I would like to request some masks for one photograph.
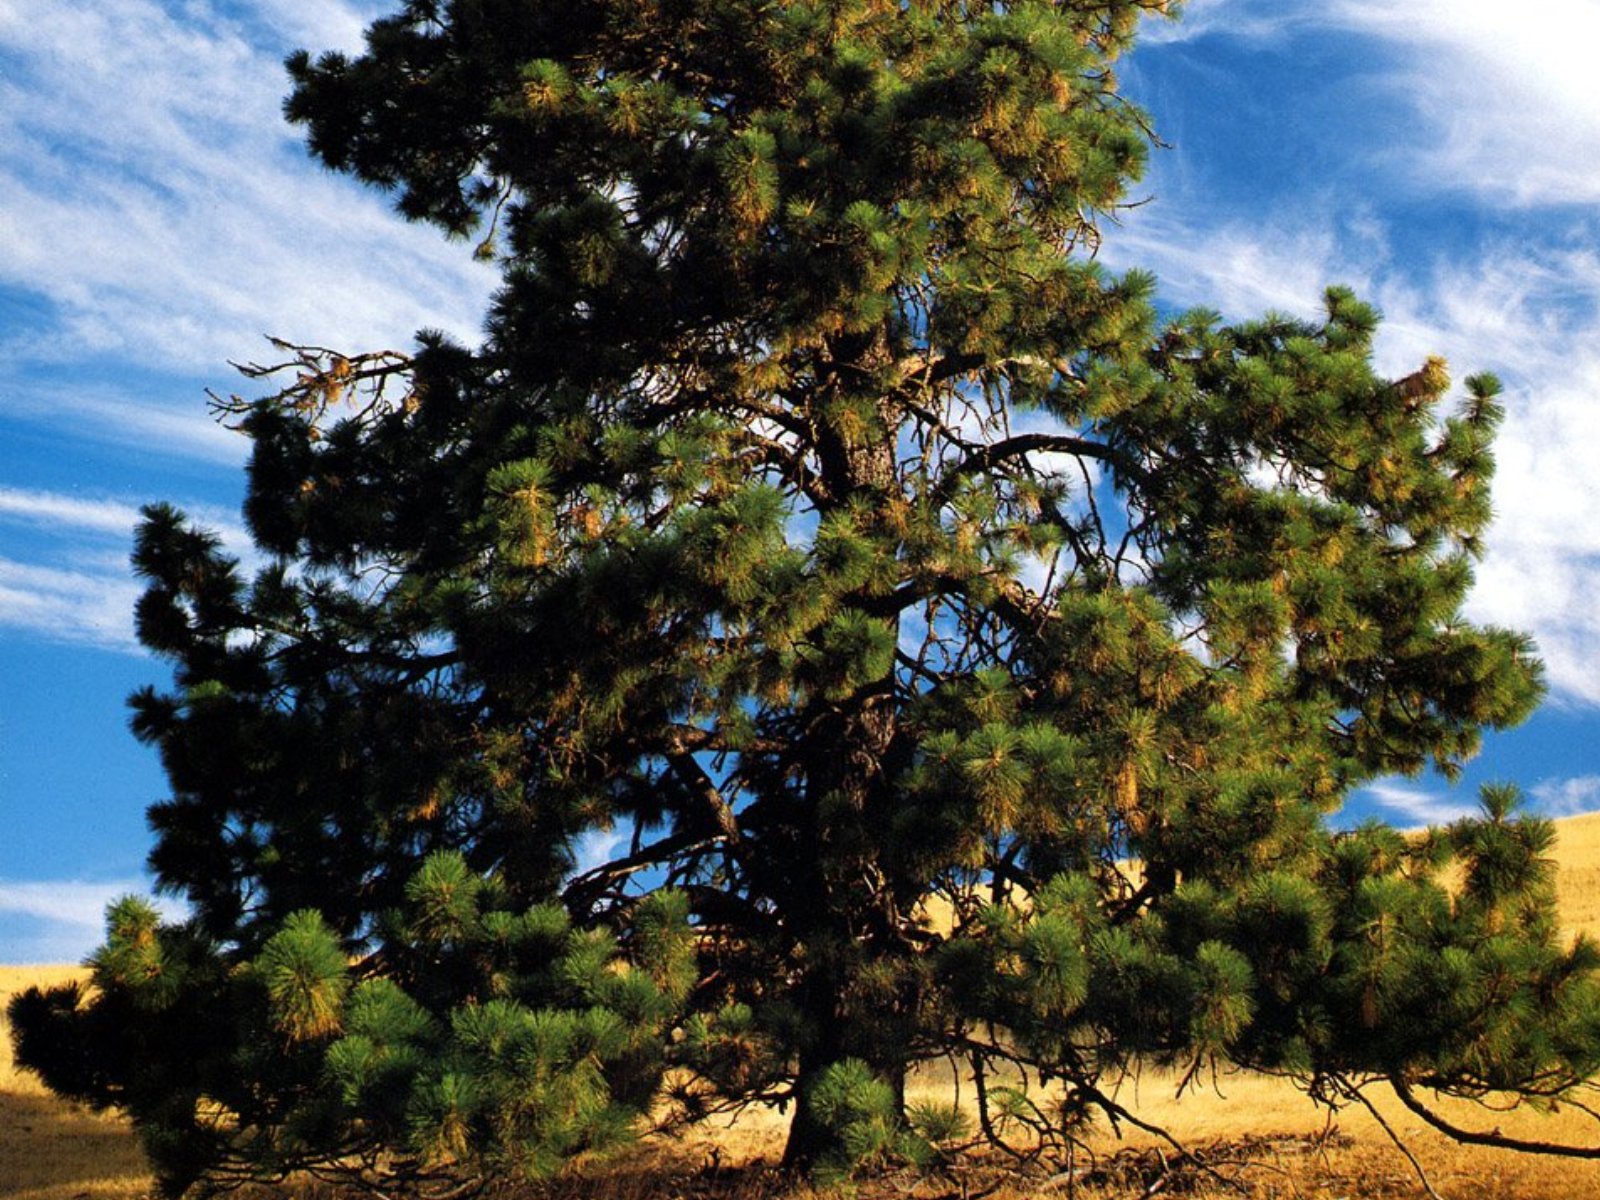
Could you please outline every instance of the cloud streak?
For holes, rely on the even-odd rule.
[[[1388,778],[1368,785],[1360,791],[1404,827],[1444,825],[1477,811],[1476,800],[1464,800],[1460,797],[1407,783],[1395,778]]]
[[[82,961],[103,941],[104,917],[108,905],[125,895],[146,896],[166,920],[182,919],[185,906],[175,901],[151,896],[147,882],[135,878],[95,882],[77,880],[25,881],[0,878],[0,962],[15,964]]]
[[[56,641],[138,653],[132,612],[142,589],[129,568],[128,553],[140,515],[135,506],[113,499],[0,486],[0,530],[12,552],[0,555],[0,626]],[[234,550],[250,546],[247,534],[234,518],[210,506],[198,505],[189,515],[218,534]]]
[[[97,532],[130,535],[140,518],[138,508],[117,501],[84,499],[47,492],[33,491],[0,485],[0,520],[13,519],[48,525],[63,525]]]
[[[0,53],[9,59],[0,87],[0,249],[0,283],[44,301],[43,326],[13,332],[0,349],[10,359],[67,362],[95,355],[158,366],[213,364],[249,355],[262,332],[362,348],[404,342],[418,326],[440,327],[471,339],[494,275],[431,230],[404,226],[378,196],[312,166],[278,113],[285,84],[278,47],[252,42],[239,22],[189,7],[180,16],[149,0],[105,0],[93,6],[0,4]],[[360,20],[349,6],[332,6],[333,14],[290,30],[310,37],[332,34],[345,44]]]

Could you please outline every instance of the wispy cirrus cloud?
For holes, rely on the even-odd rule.
[[[1383,809],[1389,817],[1405,827],[1443,825],[1474,812],[1478,808],[1474,800],[1435,789],[1423,787],[1394,778],[1387,778],[1368,785],[1360,791],[1368,799]]]
[[[1395,777],[1387,777],[1360,789],[1358,794],[1382,809],[1386,815],[1405,826],[1438,826],[1480,812],[1476,793],[1424,786]],[[1600,773],[1579,776],[1546,778],[1524,788],[1528,809],[1546,817],[1559,818],[1600,811]]]
[[[57,492],[0,485],[0,526],[10,522],[26,523],[63,533],[76,532],[89,535],[114,535],[120,544],[131,538],[142,517],[139,507],[114,498],[85,495],[69,495]],[[248,546],[249,536],[234,514],[203,502],[186,509],[187,515],[220,536],[225,544],[238,548]]]
[[[23,631],[53,640],[136,653],[132,612],[142,589],[128,564],[128,553],[140,515],[137,507],[116,499],[0,486],[0,537],[10,553],[0,553],[0,627]],[[237,550],[250,544],[246,533],[233,516],[207,505],[199,505],[189,515],[221,536],[225,545]]]
[[[125,572],[119,577],[113,570],[66,569],[0,558],[0,626],[29,632],[54,641],[85,643],[109,649],[136,651],[131,613],[141,590]]]
[[[55,493],[27,490],[0,485],[0,520],[18,520],[47,525],[65,525],[101,533],[130,534],[140,519],[138,508],[118,501],[105,499],[89,499]]]
[[[1416,0],[1401,6],[1389,0],[1331,0],[1316,4],[1266,0],[1190,0],[1181,23],[1150,21],[1142,39],[1153,44],[1225,39],[1282,45],[1297,37],[1341,32],[1367,41],[1367,66],[1359,86],[1379,88],[1412,112],[1413,127],[1395,137],[1370,139],[1358,152],[1384,162],[1391,179],[1423,192],[1457,190],[1526,206],[1589,204],[1600,198],[1600,74],[1593,69],[1593,49],[1600,44],[1600,7],[1591,0],[1542,0],[1535,17],[1526,9],[1489,0]]]
[[[177,459],[236,468],[243,465],[250,447],[247,437],[213,419],[200,384],[175,388],[176,397],[166,395],[166,389],[144,393],[126,385],[85,383],[71,384],[28,380],[6,387],[0,395],[8,419],[59,431],[70,427],[72,442],[135,451],[144,459]]]
[[[419,326],[436,326],[473,338],[493,275],[434,231],[402,225],[382,198],[311,165],[278,112],[286,85],[279,58],[289,42],[258,41],[262,13],[248,26],[218,10],[186,6],[180,14],[153,0],[106,0],[94,5],[23,5],[0,0],[0,53],[8,59],[0,103],[0,284],[45,302],[27,328],[7,331],[0,352],[14,360],[79,362],[88,355],[204,371],[253,353],[263,332],[361,347],[404,341]],[[329,4],[289,27],[291,38],[352,40],[368,6]]]
[[[185,906],[170,899],[151,897],[148,883],[138,879],[120,879],[98,882],[75,880],[11,880],[0,878],[0,962],[15,964],[70,962],[83,960],[103,939],[106,907],[124,895],[147,896],[165,919],[181,919]]]

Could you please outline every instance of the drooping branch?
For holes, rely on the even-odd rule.
[[[1432,1183],[1425,1169],[1414,1153],[1357,1084],[1338,1076],[1335,1082],[1339,1090],[1345,1097],[1359,1102],[1368,1112],[1397,1149],[1411,1166],[1429,1200],[1442,1200]]]
[[[1418,1100],[1407,1081],[1401,1075],[1390,1075],[1387,1080],[1397,1096],[1406,1107],[1429,1125],[1457,1141],[1463,1143],[1544,1155],[1600,1161],[1600,1146],[1576,1146],[1507,1136],[1496,1132],[1485,1132],[1467,1129],[1444,1118]]]

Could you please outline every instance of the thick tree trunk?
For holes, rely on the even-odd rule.
[[[835,1133],[818,1121],[808,1099],[811,1090],[828,1067],[848,1057],[859,1058],[890,1083],[903,1107],[905,1063],[888,1063],[856,1022],[881,1020],[886,1014],[851,1011],[851,971],[862,942],[883,938],[885,923],[878,912],[886,898],[871,891],[876,872],[875,832],[868,828],[874,793],[886,786],[885,764],[898,727],[893,667],[880,682],[843,701],[817,702],[809,718],[802,760],[806,782],[803,812],[797,815],[804,861],[793,879],[808,908],[798,911],[791,927],[807,966],[797,998],[804,1013],[805,1038],[798,1048],[796,1084],[797,1104],[783,1158],[785,1169],[804,1170],[838,1146]],[[884,512],[887,497],[899,494],[896,460],[896,421],[879,400],[882,425],[875,440],[819,419],[814,426],[818,473],[825,510],[865,499],[867,511]],[[834,346],[833,368],[822,375],[843,392],[869,376],[888,351],[880,334]],[[820,807],[824,797],[834,806],[825,817]]]
[[[831,1131],[818,1120],[809,1101],[810,1090],[833,1060],[814,1053],[802,1053],[796,1081],[796,1090],[799,1098],[792,1119],[781,1165],[786,1171],[799,1172],[807,1171],[834,1146],[834,1137]]]

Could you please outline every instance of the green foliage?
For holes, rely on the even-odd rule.
[[[906,1119],[915,1136],[932,1147],[963,1142],[972,1135],[972,1120],[964,1109],[956,1102],[920,1101],[906,1105]]]
[[[252,576],[170,507],[151,506],[136,541],[139,637],[173,666],[173,686],[133,697],[133,730],[161,754],[171,794],[151,809],[153,872],[194,914],[169,927],[134,901],[114,908],[92,991],[17,998],[19,1057],[61,1092],[131,1112],[170,1190],[315,1166],[381,1190],[543,1176],[616,1144],[663,1097],[688,1120],[756,1100],[797,1101],[787,1160],[848,1172],[960,1137],[951,1113],[902,1113],[907,1072],[954,1054],[984,1086],[983,1136],[1021,1126],[1057,1145],[1114,1104],[1100,1085],[1140,1056],[1196,1068],[1214,1058],[1328,1079],[1382,1075],[1460,1095],[1557,1095],[1596,1067],[1595,947],[1558,944],[1543,826],[1491,791],[1484,814],[1413,844],[1379,828],[1334,837],[1323,822],[1350,789],[1386,772],[1452,771],[1539,700],[1540,668],[1525,637],[1470,623],[1461,612],[1489,518],[1498,383],[1478,374],[1454,394],[1442,359],[1397,382],[1373,370],[1374,309],[1337,287],[1314,318],[1158,314],[1149,275],[1111,275],[1090,252],[1144,164],[1146,120],[1117,89],[1116,62],[1163,0],[951,6],[941,0],[643,4],[626,0],[410,0],[371,27],[363,54],[295,55],[288,110],[323,163],[391,192],[404,215],[477,240],[503,277],[478,348],[424,333],[413,356],[281,346],[285,367],[256,372],[278,391],[231,407],[252,446],[245,514],[264,565]]]
[[[847,1183],[853,1174],[904,1161],[918,1166],[930,1159],[934,1149],[918,1127],[904,1122],[891,1087],[859,1059],[847,1059],[831,1064],[818,1076],[804,1100],[820,1124],[833,1135],[836,1148],[813,1166],[818,1181],[826,1186]],[[955,1124],[948,1114],[942,1114],[946,1131]],[[934,1115],[934,1124],[939,1124],[940,1114]]]
[[[338,1031],[341,1025],[340,1011],[349,984],[345,961],[337,940],[315,910],[305,910],[291,915],[280,931],[268,940],[253,966],[266,993],[272,1025],[290,1041],[297,1042],[327,1037]]]
[[[407,1176],[415,1182],[465,1173],[543,1178],[577,1156],[612,1148],[627,1139],[659,1086],[668,1034],[693,979],[693,944],[682,894],[663,890],[641,900],[628,956],[608,935],[572,930],[564,910],[548,905],[517,913],[489,906],[505,895],[497,879],[473,875],[458,852],[438,851],[422,863],[405,887],[406,906],[390,915],[391,935],[433,957],[426,973],[362,974],[316,911],[293,913],[250,962],[227,975],[214,947],[197,946],[185,927],[163,927],[142,901],[122,900],[110,911],[107,946],[96,956],[92,1000],[75,986],[18,998],[23,1060],[60,1090],[133,1110],[164,1185],[174,1193],[206,1175],[239,1174],[269,1181],[298,1166],[326,1166],[378,1144],[416,1156]],[[155,1057],[131,1075],[124,1074],[147,1052]],[[96,1071],[81,1055],[106,1053]],[[346,1163],[342,1169],[361,1178],[364,1168]]]

